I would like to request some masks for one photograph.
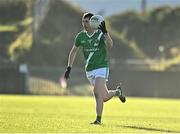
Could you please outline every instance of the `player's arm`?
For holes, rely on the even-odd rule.
[[[103,21],[99,27],[99,29],[103,32],[105,40],[105,42],[106,46],[111,48],[113,46],[113,42],[110,35],[109,34],[106,27],[105,21]]]
[[[71,50],[69,54],[68,63],[68,67],[72,67],[73,64],[77,53],[80,47],[77,47],[74,45]]]
[[[77,47],[74,45],[71,50],[69,54],[68,61],[68,62],[67,68],[64,76],[67,80],[68,79],[70,78],[70,74],[73,63],[75,59],[77,53],[80,47]]]
[[[109,33],[105,33],[107,34],[104,34],[105,39],[105,43],[107,47],[112,48],[113,46],[113,42],[111,36],[110,37]]]

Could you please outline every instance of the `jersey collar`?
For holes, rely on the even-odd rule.
[[[88,34],[86,30],[84,30],[84,31],[89,38],[91,38],[94,34],[98,32],[98,30],[96,30],[90,35]]]

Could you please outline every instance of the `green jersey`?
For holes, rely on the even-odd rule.
[[[86,31],[82,31],[79,33],[78,34],[75,39],[75,46],[77,47],[82,46],[83,54],[86,61],[86,63],[85,67],[86,71],[90,71],[96,69],[104,67],[108,67],[108,61],[107,54],[106,45],[104,41],[104,37],[102,32],[100,30],[96,30],[91,36],[88,35]]]

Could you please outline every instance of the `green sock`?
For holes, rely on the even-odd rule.
[[[118,90],[116,90],[115,95],[115,96],[119,96],[119,94],[120,94]]]
[[[101,122],[101,116],[97,116],[96,120],[100,122]]]

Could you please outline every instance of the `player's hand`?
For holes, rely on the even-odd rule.
[[[69,79],[70,77],[71,68],[72,67],[68,66],[64,75],[65,80],[66,79]]]
[[[105,21],[101,22],[101,23],[98,29],[100,29],[103,33],[104,34],[108,33],[107,32]]]

